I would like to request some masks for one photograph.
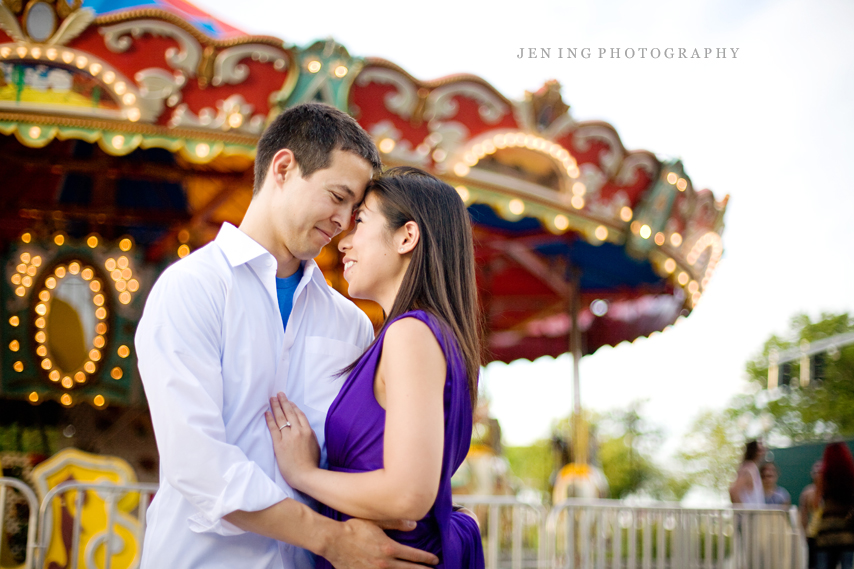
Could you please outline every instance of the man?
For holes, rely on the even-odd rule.
[[[782,506],[787,509],[791,504],[791,499],[790,495],[786,489],[777,485],[779,474],[778,468],[774,462],[765,462],[760,469],[760,474],[762,482],[766,505]]]
[[[817,565],[817,554],[816,537],[821,515],[820,505],[821,497],[817,487],[820,483],[824,465],[820,459],[814,463],[810,472],[812,483],[805,487],[800,495],[798,504],[800,523],[806,537],[808,549],[808,569],[814,569]]]
[[[404,547],[389,539],[376,525],[360,520],[337,523],[316,513],[280,477],[264,415],[272,395],[282,390],[306,412],[323,448],[324,417],[343,380],[337,372],[354,360],[373,339],[371,323],[359,309],[328,286],[313,259],[334,236],[348,227],[354,207],[362,200],[366,185],[382,165],[371,138],[347,115],[327,105],[307,104],[283,112],[260,137],[256,159],[254,195],[239,229],[226,223],[214,241],[165,270],[149,296],[136,336],[140,371],[150,407],[160,458],[160,489],[150,507],[142,563],[143,569],[221,567],[301,569],[312,566],[311,556],[303,548],[326,557],[338,568],[413,566],[410,562],[437,563],[435,556]],[[399,521],[394,527],[405,530],[409,525]]]

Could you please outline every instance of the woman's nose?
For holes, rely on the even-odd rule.
[[[353,232],[349,233],[340,240],[338,246],[339,251],[343,253],[347,250],[351,248],[351,236]]]

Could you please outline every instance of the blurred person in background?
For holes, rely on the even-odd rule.
[[[822,474],[822,460],[814,462],[810,472],[812,483],[805,487],[800,495],[798,505],[801,525],[805,535],[808,547],[808,569],[816,569],[816,563],[817,550],[815,537],[817,533],[821,517],[820,498],[817,487],[819,485]]]
[[[760,507],[765,505],[765,495],[758,465],[762,463],[766,450],[761,440],[751,440],[746,444],[744,458],[738,469],[736,479],[729,489],[730,497],[733,504],[749,507]]]
[[[763,488],[766,505],[782,506],[788,508],[791,504],[791,498],[789,492],[784,488],[777,485],[779,474],[777,466],[774,462],[765,462],[760,469],[760,475]]]
[[[854,459],[845,442],[830,443],[825,449],[823,460],[823,470],[818,487],[818,493],[822,502],[822,513],[816,537],[818,569],[834,569],[840,564],[843,569],[851,569],[854,564]]]

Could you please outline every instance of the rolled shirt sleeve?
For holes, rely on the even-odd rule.
[[[294,495],[281,487],[268,474],[228,437],[224,417],[224,383],[221,363],[222,341],[222,321],[227,289],[221,275],[192,271],[184,264],[172,267],[163,273],[151,292],[136,334],[136,343],[140,372],[150,409],[161,462],[161,476],[198,511],[188,519],[189,528],[196,533],[211,532],[223,535],[236,535],[245,532],[221,518],[235,510],[260,511]]]

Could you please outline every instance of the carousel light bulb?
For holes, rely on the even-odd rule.
[[[95,312],[96,318],[100,319],[101,320],[105,319],[107,315],[107,310],[103,307],[99,307]]]
[[[16,288],[15,293],[17,296],[22,297],[26,294],[26,289],[22,286],[20,286]]]
[[[644,224],[640,228],[639,232],[640,236],[644,239],[648,239],[651,235],[651,229],[649,225]]]
[[[123,304],[129,304],[131,300],[131,296],[130,293],[126,292],[121,292],[119,296],[119,301]]]
[[[98,75],[103,68],[103,66],[99,63],[92,63],[89,68],[90,73],[93,75]]]
[[[47,356],[47,349],[45,345],[42,344],[38,346],[36,350],[36,354],[41,357],[43,357]]]
[[[673,273],[675,271],[676,265],[675,261],[671,258],[668,258],[664,263],[663,267],[665,271],[669,274]]]
[[[88,59],[84,56],[78,56],[75,63],[78,68],[82,69],[86,67],[88,63]]]
[[[206,158],[210,154],[211,148],[209,144],[203,143],[198,143],[195,148],[196,154],[201,158]]]
[[[45,282],[45,286],[49,289],[54,289],[56,286],[56,279],[52,276],[47,278]]]
[[[111,377],[116,380],[122,379],[123,375],[123,370],[119,367],[114,367],[111,371]]]
[[[99,241],[97,236],[92,235],[87,238],[87,244],[90,248],[95,249],[93,248],[97,247]]]
[[[696,293],[699,289],[699,284],[696,280],[691,280],[689,283],[687,288],[689,293]]]
[[[70,376],[66,376],[61,379],[61,384],[64,388],[68,389],[72,388],[74,384],[72,379]]]
[[[378,146],[380,151],[386,154],[390,153],[395,147],[396,143],[393,139],[389,138],[383,138],[380,142]]]
[[[42,261],[41,257],[37,255],[38,256],[34,256],[31,260],[31,264],[36,267],[40,266]]]
[[[572,192],[574,195],[581,196],[585,195],[586,191],[586,185],[580,182],[575,182],[572,187]]]
[[[49,291],[45,290],[42,290],[39,294],[39,299],[44,302],[48,302],[50,299],[50,295]]]
[[[135,122],[139,121],[141,117],[141,113],[139,109],[135,107],[127,109],[127,117],[131,122]]]
[[[110,84],[114,81],[116,77],[114,72],[112,71],[107,71],[103,74],[102,78],[104,82],[105,83],[109,85]]]
[[[621,208],[620,212],[620,216],[622,220],[622,221],[627,222],[631,220],[633,215],[632,209],[631,208],[626,206],[626,207]]]
[[[94,404],[98,407],[103,407],[105,404],[105,398],[101,395],[99,394],[95,396],[93,400]]]
[[[71,406],[73,402],[73,401],[71,397],[68,393],[66,393],[61,396],[60,401],[63,405],[67,406]]]
[[[107,330],[107,325],[103,322],[98,322],[95,327],[96,333],[101,334],[101,335],[106,334]]]
[[[111,139],[111,143],[114,148],[121,148],[125,143],[125,137],[121,135],[116,135]]]
[[[130,353],[130,348],[126,345],[121,345],[117,350],[117,355],[123,359],[128,357]]]
[[[116,269],[116,260],[112,258],[108,258],[105,262],[105,267],[108,271],[112,271]]]
[[[669,172],[666,178],[668,182],[672,185],[676,184],[678,179],[678,175],[674,172]]]
[[[35,266],[31,265],[27,267],[26,274],[34,277],[37,272],[37,268]]]
[[[511,199],[508,205],[510,212],[516,215],[519,215],[523,213],[525,209],[525,204],[522,200],[516,199]]]
[[[52,366],[52,363],[50,359],[46,358],[44,359],[43,359],[41,363],[41,367],[46,370],[50,370]]]
[[[122,279],[128,280],[131,278],[133,274],[131,269],[130,268],[126,268],[122,270],[121,275]]]
[[[91,349],[89,353],[89,359],[95,362],[99,361],[101,357],[101,352],[97,349]]]
[[[120,280],[122,277],[122,271],[119,269],[115,269],[111,271],[110,275],[113,280],[116,281]]]
[[[35,312],[41,316],[44,316],[47,312],[47,306],[43,303],[38,303],[35,308]]]
[[[131,292],[136,292],[139,288],[139,284],[137,280],[135,279],[130,279],[127,284],[128,290]]]
[[[49,374],[49,379],[54,382],[58,382],[60,379],[61,374],[58,370],[54,369]]]
[[[606,227],[602,225],[596,227],[594,234],[597,239],[601,241],[605,241],[608,236],[608,231]]]
[[[12,274],[11,281],[13,285],[20,285],[22,281],[21,275],[17,273],[13,275]]]
[[[574,196],[573,196],[570,203],[571,203],[572,207],[576,209],[580,209],[584,208],[585,202],[585,201],[582,196],[576,195]]]
[[[94,347],[99,349],[104,347],[105,343],[105,340],[103,336],[99,335],[94,338],[93,343]]]
[[[97,306],[103,306],[105,300],[104,295],[99,293],[94,296],[92,302]]]
[[[336,66],[335,73],[336,77],[341,78],[345,77],[346,76],[348,72],[348,68],[345,66],[341,65],[337,67]]]
[[[79,274],[80,270],[80,266],[78,262],[74,261],[74,262],[70,263],[68,267],[68,272],[73,275]]]
[[[465,163],[459,162],[454,167],[454,172],[457,176],[464,177],[468,175],[471,169]]]
[[[313,60],[308,63],[307,67],[308,71],[312,73],[316,73],[319,72],[322,66],[321,62],[317,60]]]
[[[75,373],[74,378],[75,382],[80,383],[85,383],[86,379],[86,375],[83,371],[79,371]]]
[[[14,372],[15,371],[19,373],[24,371],[24,365],[22,361],[16,361],[13,365]]]
[[[670,238],[671,244],[671,245],[675,247],[679,247],[681,245],[682,241],[682,236],[678,233],[673,233]]]
[[[24,263],[29,263],[29,262],[31,258],[30,254],[27,252],[25,252],[20,255],[20,260]]]
[[[92,279],[94,275],[94,273],[92,269],[88,267],[82,270],[81,272],[81,276],[83,279],[87,281]]]
[[[40,330],[41,331],[36,332],[35,336],[34,337],[35,339],[38,343],[43,344],[46,340],[46,336],[45,332]]]
[[[35,320],[35,326],[40,329],[41,329],[45,328],[46,324],[46,320],[42,317],[40,317]]]
[[[180,259],[181,258],[185,257],[190,253],[190,249],[188,245],[184,244],[183,244],[178,248],[177,253]]]
[[[12,327],[16,327],[20,324],[20,320],[18,316],[11,316],[9,319],[9,323]]]
[[[32,284],[32,277],[28,275],[25,275],[21,280],[21,284],[25,287],[30,287]]]
[[[31,234],[29,233],[24,233],[21,237],[21,241],[24,243],[30,243],[31,239]]]
[[[59,266],[55,269],[54,273],[57,277],[61,279],[65,277],[66,273],[66,268],[63,266]]]
[[[9,345],[9,349],[14,352],[16,352],[19,350],[20,346],[19,342],[16,340],[12,340]]]
[[[28,398],[30,402],[35,403],[39,401],[39,394],[34,391],[29,394]]]
[[[688,282],[690,277],[689,276],[686,272],[681,272],[678,276],[677,280],[679,284],[685,286]]]
[[[97,292],[100,290],[101,286],[99,281],[95,280],[94,280],[90,283],[89,287],[92,292]]]
[[[687,188],[687,182],[684,178],[680,178],[677,182],[676,187],[677,185],[677,189],[681,192],[684,192]]]
[[[557,229],[563,231],[569,228],[569,220],[566,216],[562,214],[558,214],[554,219],[554,224]]]
[[[84,369],[86,373],[92,374],[95,372],[96,368],[95,364],[91,361],[87,361],[84,365]]]

